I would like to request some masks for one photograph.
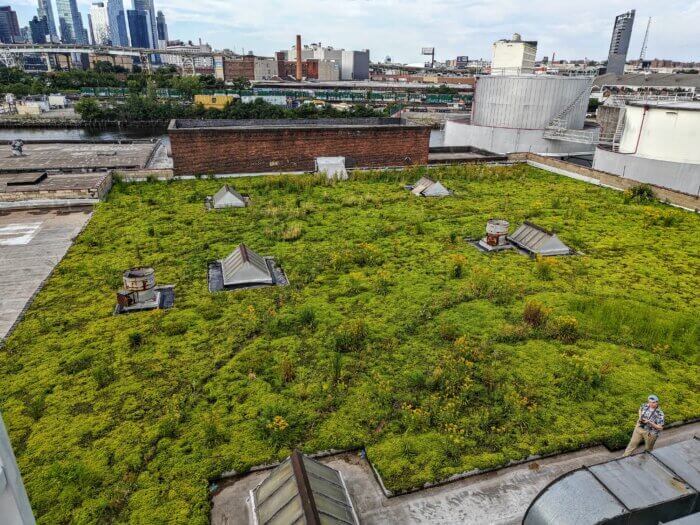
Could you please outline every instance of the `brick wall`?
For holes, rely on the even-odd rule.
[[[224,79],[227,81],[233,81],[242,78],[249,80],[255,80],[254,67],[254,56],[246,57],[233,59],[229,58],[224,58]]]
[[[183,175],[295,171],[311,171],[315,169],[314,158],[326,156],[345,156],[347,167],[378,167],[412,165],[426,165],[428,161],[430,127],[397,126],[359,126],[351,128],[340,128],[331,126],[295,127],[277,129],[253,128],[217,128],[169,129],[175,175]]]

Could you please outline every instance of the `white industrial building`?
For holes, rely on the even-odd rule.
[[[632,101],[621,109],[613,143],[608,147],[601,146],[596,149],[593,168],[638,181],[655,185],[693,195],[700,195],[700,102],[695,101],[671,102]]]
[[[537,41],[523,41],[520,34],[515,33],[511,40],[506,39],[498,40],[493,45],[492,54],[491,75],[508,75],[534,72],[537,47]]]
[[[90,18],[92,31],[93,41],[95,45],[111,45],[111,36],[109,24],[109,14],[104,2],[94,2],[90,8]]]
[[[448,120],[445,125],[444,146],[470,146],[500,154],[527,152],[556,155],[592,154],[598,139],[598,126],[587,126],[585,121],[593,77],[576,77],[545,75],[519,75],[497,76],[478,76],[476,83],[471,119]]]

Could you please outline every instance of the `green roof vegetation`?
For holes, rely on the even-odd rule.
[[[520,165],[507,167],[471,166],[353,173],[349,182],[331,182],[320,176],[279,176],[236,179],[236,189],[252,196],[249,208],[206,211],[203,200],[221,187],[220,180],[117,184],[46,284],[0,354],[0,404],[38,521],[42,524],[93,523],[209,523],[208,484],[222,473],[285,458],[296,445],[306,452],[364,446],[390,490],[400,490],[476,468],[495,467],[516,459],[601,443],[618,446],[627,441],[640,403],[652,392],[658,394],[669,423],[700,416],[700,243],[700,216]],[[242,242],[261,254],[274,256],[289,278],[290,286],[211,294],[207,289],[207,262],[223,258]],[[512,230],[525,219],[554,232],[581,255],[535,260],[511,250],[486,256],[463,240],[483,236],[486,220],[495,217],[508,219]],[[136,265],[154,266],[158,284],[176,284],[174,309],[112,316],[122,271]],[[417,199],[402,186],[428,174],[456,192],[450,199]]]

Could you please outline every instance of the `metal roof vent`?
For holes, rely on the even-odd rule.
[[[700,442],[697,437],[689,440],[655,450],[579,469],[563,475],[542,490],[528,508],[523,521],[523,525],[579,525],[612,524],[640,525],[666,522],[696,513],[700,487]]]
[[[232,207],[239,208],[246,207],[250,201],[249,197],[242,195],[228,185],[225,185],[215,193],[213,197],[207,197],[206,202],[208,209],[219,209]]]
[[[413,186],[406,187],[416,196],[431,197],[439,197],[450,196],[452,193],[439,182],[422,176]]]
[[[211,292],[229,289],[235,289],[288,284],[287,278],[282,269],[277,267],[273,257],[263,257],[253,251],[244,244],[240,244],[230,255],[223,259],[209,264],[209,288]]]
[[[123,272],[123,289],[117,292],[117,305],[114,313],[118,314],[162,308],[171,308],[174,303],[174,285],[156,286],[154,269],[150,267],[135,267]]]
[[[344,481],[340,472],[308,457],[295,450],[290,456],[271,472],[269,476],[250,492],[249,502],[252,506],[255,523],[259,525],[283,525],[301,523],[309,525],[333,524],[340,525],[360,525]]]
[[[567,255],[571,254],[572,250],[559,239],[557,235],[527,221],[520,225],[513,234],[508,236],[508,241],[530,254],[546,256]]]
[[[328,179],[347,180],[348,178],[348,174],[345,165],[345,157],[318,157],[315,159],[316,171],[320,173],[325,173]]]
[[[507,238],[509,226],[509,222],[502,219],[488,219],[486,227],[486,237],[478,241],[478,245],[477,247],[485,251],[498,251],[512,248],[512,245],[508,242]]]

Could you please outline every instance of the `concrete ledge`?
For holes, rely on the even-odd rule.
[[[92,207],[101,201],[98,199],[33,199],[31,200],[0,202],[0,211],[13,211],[37,209],[71,209]]]
[[[630,178],[625,178],[609,173],[564,161],[551,157],[530,153],[516,153],[508,155],[509,161],[525,163],[554,173],[597,185],[622,191],[644,183]],[[690,195],[651,184],[655,197],[664,202],[691,211],[698,211],[700,207],[700,197]]]

